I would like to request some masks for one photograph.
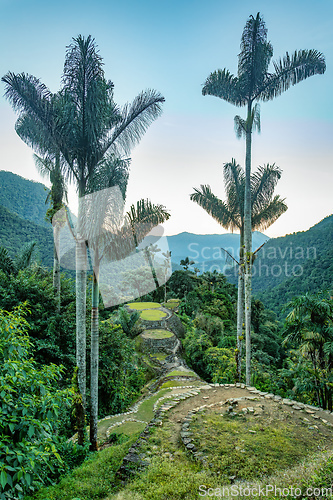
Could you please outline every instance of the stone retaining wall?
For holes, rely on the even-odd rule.
[[[145,337],[141,334],[142,341],[142,345],[145,352],[149,353],[153,353],[162,352],[168,353],[173,351],[177,344],[177,338],[173,335],[169,337],[160,339],[156,338],[149,337]]]

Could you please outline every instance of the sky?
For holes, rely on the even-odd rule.
[[[94,36],[104,63],[105,77],[113,81],[115,102],[121,106],[130,101],[143,90],[149,88],[159,91],[165,98],[162,116],[153,123],[131,154],[131,169],[127,197],[127,206],[142,198],[149,198],[152,202],[164,205],[171,212],[171,219],[164,224],[165,234],[172,235],[185,231],[200,234],[225,233],[224,229],[189,198],[194,188],[208,183],[216,195],[224,200],[223,164],[234,158],[243,168],[245,161],[245,142],[236,138],[234,130],[234,115],[245,116],[245,109],[235,107],[216,97],[202,95],[202,85],[213,70],[226,68],[237,74],[237,57],[243,28],[249,16],[261,12],[274,50],[273,61],[297,49],[317,49],[325,55],[327,68],[325,75],[316,75],[296,85],[274,100],[261,105],[261,134],[253,133],[252,170],[261,165],[275,163],[284,171],[275,191],[287,202],[288,211],[264,233],[272,238],[307,229],[332,213],[333,159],[333,36],[333,0],[306,1],[284,0],[277,2],[239,0],[235,2],[220,0],[174,0],[154,2],[150,0],[94,0],[59,0],[55,3],[38,0],[0,0],[0,77],[10,71],[17,73],[26,72],[38,77],[55,93],[60,89],[66,48],[78,34]],[[14,130],[16,115],[4,97],[4,84],[0,83],[0,168],[49,185],[38,173],[33,161],[31,149],[22,142]],[[70,189],[70,206],[75,211],[77,196],[73,185]]]

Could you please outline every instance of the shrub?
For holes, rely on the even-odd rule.
[[[64,464],[56,445],[57,423],[60,406],[69,404],[69,392],[56,389],[59,380],[62,375],[63,369],[54,365],[38,367],[37,363],[31,358],[31,343],[27,334],[28,324],[24,318],[25,310],[24,306],[19,306],[11,313],[0,310],[0,384],[1,388],[0,417],[0,498],[21,498],[23,494],[34,491],[42,484],[46,482],[47,473],[54,474],[57,468],[62,471]]]

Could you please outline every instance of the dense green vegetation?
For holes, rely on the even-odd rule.
[[[43,227],[49,227],[49,223],[45,219],[45,214],[48,207],[45,202],[49,191],[43,184],[28,180],[18,175],[8,171],[4,171],[0,170],[0,205],[6,208],[11,212],[19,216],[21,219],[26,220]]]
[[[239,289],[223,273],[200,272],[191,256],[181,256],[180,269],[174,272],[166,285],[159,286],[169,267],[158,262],[156,244],[147,245],[142,252],[147,262],[136,269],[124,263],[127,257],[137,253],[146,235],[171,216],[165,208],[142,199],[125,214],[125,223],[117,222],[114,230],[110,199],[104,206],[85,203],[98,191],[114,187],[120,197],[112,208],[126,200],[130,151],[161,112],[164,96],[153,90],[146,90],[121,109],[114,101],[113,83],[105,77],[102,58],[92,37],[77,36],[67,48],[61,90],[54,94],[32,74],[8,72],[3,78],[6,97],[18,113],[16,133],[40,155],[37,163],[50,173],[52,207],[45,204],[46,191],[43,186],[7,172],[0,172],[0,499],[14,500],[29,499],[107,500],[114,494],[124,498],[195,498],[201,483],[217,486],[219,480],[253,480],[292,466],[308,452],[327,446],[333,424],[322,418],[325,429],[309,425],[289,408],[292,422],[281,419],[279,398],[274,398],[277,426],[269,414],[259,423],[252,407],[241,413],[211,409],[223,401],[202,405],[201,390],[219,394],[232,388],[250,393],[249,383],[268,392],[333,411],[333,337],[332,258],[333,215],[306,232],[271,241],[262,250],[253,268],[253,289],[263,295],[252,297],[251,270],[256,256],[252,249],[252,228],[267,228],[286,208],[284,201],[272,195],[281,169],[267,165],[251,175],[251,145],[253,129],[260,129],[259,101],[269,101],[303,79],[326,72],[325,58],[318,50],[298,51],[275,64],[273,73],[267,72],[273,54],[263,19],[258,12],[256,19],[251,15],[243,31],[237,77],[225,69],[212,73],[204,83],[203,94],[214,95],[235,105],[247,107],[247,119],[235,116],[236,134],[246,138],[245,172],[234,162],[225,167],[228,207],[205,186],[191,196],[225,227],[240,229]],[[75,181],[79,196],[77,228],[71,227],[76,256],[76,280],[62,275],[55,255],[52,274],[53,240],[49,219],[63,204],[67,180]],[[120,261],[117,277],[112,269],[111,308],[104,308],[99,291],[103,258]],[[192,427],[193,442],[207,454],[200,463],[180,443],[174,430],[181,422],[183,430]],[[320,485],[332,480],[331,457],[327,457],[327,475],[319,462],[309,476]],[[147,340],[175,339],[175,348],[152,354],[144,345]],[[165,411],[184,401],[183,411],[164,425]],[[120,466],[128,450],[132,457],[134,477]],[[189,416],[192,396],[201,402],[194,418]],[[65,215],[53,229],[56,248],[61,225],[65,223]],[[178,317],[160,310],[160,302],[177,311]],[[206,383],[228,383],[228,387],[213,388]],[[126,488],[119,473],[129,475]],[[151,321],[154,330],[141,334]],[[87,273],[87,255],[94,271]],[[131,301],[129,307],[118,307],[118,303]],[[171,252],[165,252],[166,264],[171,261]],[[127,411],[132,403],[139,402],[131,412]],[[139,444],[134,442],[144,428]],[[179,341],[172,336],[180,330]],[[164,401],[174,396],[172,405]],[[87,444],[89,419],[89,450]]]

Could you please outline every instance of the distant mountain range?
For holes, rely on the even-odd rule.
[[[239,260],[239,234],[232,233],[200,235],[184,232],[177,235],[167,237],[168,242],[171,253],[171,260],[173,265],[173,269],[181,268],[180,261],[187,257],[196,263],[189,268],[191,269],[198,268],[200,272],[211,271],[225,272],[230,270],[231,266],[234,264],[233,259]],[[253,252],[270,238],[259,232],[255,231],[252,238]]]
[[[253,269],[252,289],[255,297],[260,298],[266,306],[274,310],[281,316],[281,306],[294,296],[308,291],[313,292],[325,289],[333,290],[333,215],[330,215],[306,231],[290,234],[283,237],[270,239],[260,232],[253,232],[253,251],[263,245],[257,255]],[[25,242],[37,240],[37,258],[45,265],[51,268],[53,261],[53,234],[51,224],[44,219],[48,206],[44,204],[48,191],[43,184],[31,181],[10,172],[0,171],[0,244],[6,247],[13,257]],[[190,269],[198,268],[200,272],[217,270],[225,273],[231,283],[237,284],[238,270],[233,258],[238,260],[239,250],[239,234],[220,234],[200,235],[184,232],[167,238],[172,260],[173,270],[182,269],[179,261],[188,257],[196,263]]]

